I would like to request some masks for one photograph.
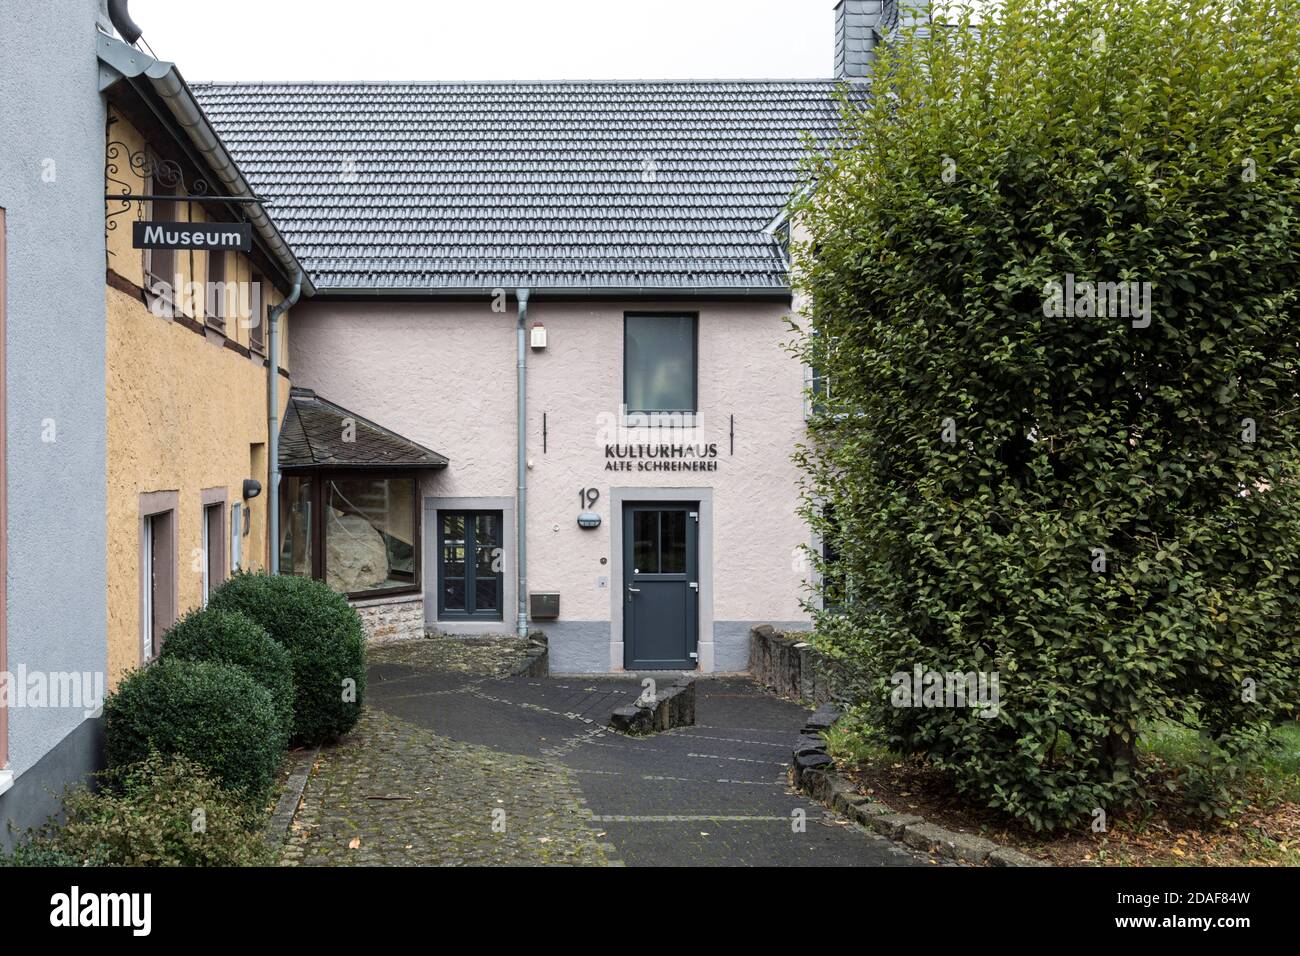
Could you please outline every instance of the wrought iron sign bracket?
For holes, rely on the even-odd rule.
[[[132,204],[152,201],[218,203],[238,208],[250,205],[269,206],[271,202],[261,197],[231,197],[212,194],[207,180],[199,178],[187,185],[181,165],[175,161],[158,159],[144,151],[132,151],[126,143],[118,140],[108,142],[106,154],[105,177],[110,188],[121,187],[120,193],[105,192],[105,204],[121,204],[120,208],[110,209],[107,213],[107,230],[112,231],[117,228],[116,218],[131,211]],[[128,172],[148,184],[155,183],[169,189],[176,189],[177,193],[153,194],[134,193],[129,182],[124,178]],[[137,207],[137,218],[143,218],[143,207]],[[241,211],[240,218],[247,222]]]

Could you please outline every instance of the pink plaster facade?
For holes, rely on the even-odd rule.
[[[807,596],[801,548],[812,540],[796,513],[798,475],[790,456],[804,434],[803,371],[787,349],[789,300],[674,301],[549,299],[534,293],[527,318],[547,329],[548,347],[528,354],[528,590],[560,593],[561,619],[530,625],[548,632],[555,673],[598,673],[622,669],[619,560],[612,552],[615,499],[636,500],[638,489],[681,489],[680,499],[711,501],[707,568],[701,541],[700,671],[740,671],[746,667],[749,625],[767,621],[792,627],[808,619],[800,601]],[[487,297],[483,301],[341,302],[310,300],[295,308],[291,357],[295,383],[449,457],[451,465],[423,480],[423,499],[515,498],[516,490],[516,316],[512,298],[507,312],[495,312]],[[622,441],[717,444],[717,469],[705,472],[614,472],[607,469],[606,444],[616,442],[623,388],[623,327],[625,311],[698,314],[698,422],[686,431],[643,429]],[[455,633],[456,624],[437,625],[433,521],[427,516],[423,529],[426,622],[433,627]],[[581,489],[598,488],[602,527],[584,531],[577,526]],[[507,591],[513,594],[513,530],[506,527]],[[512,632],[514,607],[508,603],[499,633]]]

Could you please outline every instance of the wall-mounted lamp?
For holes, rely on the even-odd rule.
[[[602,522],[601,516],[596,512],[584,511],[577,517],[579,528],[590,529],[598,528]]]
[[[249,478],[243,481],[242,490],[242,496],[246,501],[257,497],[262,493],[262,486],[259,480]],[[243,510],[242,535],[248,536],[251,524],[251,508],[245,507]]]

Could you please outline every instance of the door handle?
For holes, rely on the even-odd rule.
[[[639,588],[634,588],[636,587],[628,586],[627,590],[629,594],[636,594],[641,593]]]

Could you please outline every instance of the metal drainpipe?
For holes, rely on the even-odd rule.
[[[268,335],[268,491],[267,503],[268,513],[269,565],[271,574],[278,574],[280,569],[279,536],[279,462],[278,439],[279,371],[279,323],[281,316],[295,305],[300,297],[304,277],[302,271],[298,269],[290,296],[272,310],[270,315]]]
[[[526,367],[526,323],[530,289],[522,288],[517,290],[518,311],[517,340],[517,499],[516,507],[517,527],[517,614],[516,629],[518,637],[527,637],[528,631],[527,614],[527,594],[526,497],[527,483],[526,436],[527,432]]]

